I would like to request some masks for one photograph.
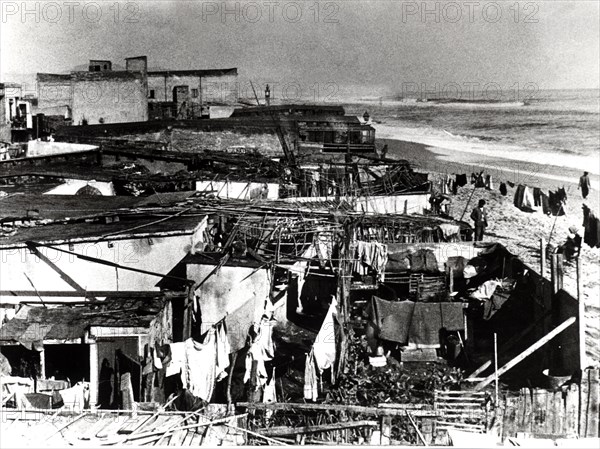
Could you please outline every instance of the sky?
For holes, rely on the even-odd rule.
[[[457,1],[349,0],[327,1],[306,0],[208,1],[172,1],[116,2],[111,0],[31,2],[0,0],[0,80],[18,82],[23,74],[68,72],[92,59],[108,59],[124,67],[124,57],[147,55],[150,67],[176,69],[237,68],[241,80],[252,80],[257,83],[271,82],[281,88],[297,88],[326,96],[335,90],[365,94],[393,94],[412,89],[431,90],[470,86],[498,86],[503,89],[531,84],[543,89],[600,88],[600,1],[566,1]]]

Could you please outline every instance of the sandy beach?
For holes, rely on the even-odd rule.
[[[466,173],[469,177],[472,172],[484,171],[493,177],[494,190],[474,189],[470,183],[458,189],[458,193],[452,197],[451,214],[459,220],[464,212],[464,219],[468,220],[470,212],[480,199],[486,199],[489,216],[489,226],[484,240],[501,242],[513,253],[517,255],[536,271],[540,270],[539,238],[543,237],[554,245],[562,244],[568,235],[568,228],[573,225],[578,226],[583,236],[583,221],[582,204],[586,204],[598,215],[600,208],[600,193],[597,187],[592,189],[587,199],[583,200],[576,181],[581,174],[574,170],[547,165],[543,165],[431,147],[422,144],[388,139],[379,139],[379,146],[387,144],[389,149],[388,156],[399,159],[407,159],[419,171],[428,172],[435,185],[442,175]],[[591,248],[584,242],[581,252],[584,302],[586,306],[587,337],[586,342],[588,355],[594,360],[600,360],[600,350],[598,342],[600,338],[600,248]],[[568,195],[565,215],[557,217],[544,215],[540,212],[527,214],[513,206],[513,199],[516,188],[508,187],[508,196],[502,196],[498,189],[500,182],[508,181],[552,191],[564,186]],[[567,263],[565,269],[564,288],[576,298],[577,290],[575,265]],[[593,187],[597,186],[597,176],[594,180]],[[545,277],[550,276],[548,267]]]

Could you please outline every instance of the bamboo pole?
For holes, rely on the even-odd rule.
[[[500,376],[508,371],[526,358],[538,349],[550,341],[559,334],[574,323],[576,321],[576,317],[571,317],[565,321],[545,336],[529,347],[498,370],[493,374],[489,376],[475,387],[475,391],[481,390],[494,381],[495,377]]]

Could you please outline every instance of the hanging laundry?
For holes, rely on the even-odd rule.
[[[217,357],[216,352],[216,333],[214,329],[210,329],[205,335],[204,342],[200,343],[190,338],[184,342],[185,346],[185,366],[182,372],[182,381],[184,389],[187,389],[194,396],[202,399],[208,402],[211,399],[217,377],[216,368]]]
[[[448,223],[444,223],[439,225],[439,229],[440,229],[444,238],[444,241],[448,242],[453,241],[460,241],[460,226],[458,225]]]
[[[330,368],[334,371],[334,365],[336,358],[336,345],[334,317],[337,313],[337,300],[333,297],[327,313],[313,345],[313,349],[316,365],[321,372],[326,369]]]
[[[273,368],[271,375],[268,381],[265,385],[263,393],[263,403],[277,403],[276,392],[276,383],[275,368]]]
[[[514,201],[514,205],[521,210],[527,212],[534,212],[534,201],[533,196],[531,191],[528,187],[523,185],[519,185],[515,193]]]
[[[518,185],[514,196],[513,203],[515,207],[520,208],[522,204],[523,200],[524,186],[522,185]]]
[[[479,286],[475,291],[470,294],[470,297],[483,301],[492,297],[496,289],[501,283],[500,281],[492,280],[488,280]]]
[[[79,382],[74,386],[67,389],[60,390],[60,395],[65,408],[72,410],[81,410],[89,408],[90,393],[89,388],[89,382]]]
[[[515,186],[515,183],[511,182],[512,181],[507,181],[507,184],[512,188],[516,187]]]
[[[549,205],[552,216],[565,216],[564,205],[566,202],[566,193],[563,189],[559,189],[555,192],[549,190]]]
[[[384,281],[385,268],[388,260],[388,249],[387,245],[376,242],[370,242],[358,241],[356,249],[354,266],[353,271],[360,275],[364,275],[368,274],[368,267],[370,267],[378,274],[378,278],[382,281]]]
[[[409,331],[409,345],[414,345],[418,348],[440,348],[440,330],[445,329],[448,331],[464,330],[463,303],[448,303],[416,303]]]
[[[542,193],[540,188],[536,187],[533,189],[534,206],[537,207],[538,207],[542,206],[542,202],[541,195]]]
[[[245,347],[247,343],[249,331],[253,324],[255,318],[256,298],[250,298],[235,310],[231,312],[225,317],[225,321],[227,329],[227,334],[230,346],[230,352],[236,352]]]
[[[490,175],[486,175],[485,180],[485,188],[488,190],[493,190],[493,183],[492,176]]]
[[[414,311],[415,302],[409,301],[387,301],[376,296],[372,296],[372,304],[373,321],[379,331],[379,338],[404,344],[408,343],[408,334]]]
[[[500,192],[502,196],[506,196],[508,192],[507,191],[507,187],[506,183],[501,183],[499,187]]]
[[[226,328],[225,322],[222,322],[217,325],[216,334],[216,378],[217,382],[221,380],[227,376],[227,369],[230,365],[229,360],[229,355],[231,352],[231,348]]]
[[[317,374],[314,357],[314,353],[312,349],[306,356],[305,369],[304,392],[304,398],[309,400],[316,401],[318,398],[318,381]]]
[[[456,183],[458,187],[462,187],[466,185],[467,185],[468,181],[467,180],[467,175],[465,174],[458,174],[460,175],[456,175]]]
[[[541,198],[542,210],[544,214],[549,215],[551,214],[551,210],[548,195],[543,192],[541,192]]]
[[[168,349],[165,355],[164,359],[166,364],[165,369],[165,376],[168,377],[181,373],[184,367],[185,363],[185,342],[180,342],[167,345]]]
[[[265,362],[273,359],[274,355],[274,346],[272,338],[272,324],[270,319],[263,317],[260,324],[255,338],[246,355],[246,369],[244,379],[244,383],[248,382],[251,378],[253,361],[257,361],[257,369],[256,373],[257,377],[256,382],[258,386],[263,387],[267,381],[268,375],[265,365]]]
[[[593,248],[596,247],[600,247],[600,221],[590,209],[587,205],[582,205],[583,213],[583,226],[585,230],[583,239],[586,244]]]

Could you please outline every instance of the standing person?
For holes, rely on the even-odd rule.
[[[474,241],[483,241],[484,229],[488,226],[487,217],[487,211],[485,208],[486,200],[480,199],[477,207],[473,209],[470,217],[474,222],[475,232]]]
[[[581,188],[583,200],[584,198],[585,200],[589,193],[590,187],[590,181],[587,170],[580,178],[579,183],[579,188]]]

